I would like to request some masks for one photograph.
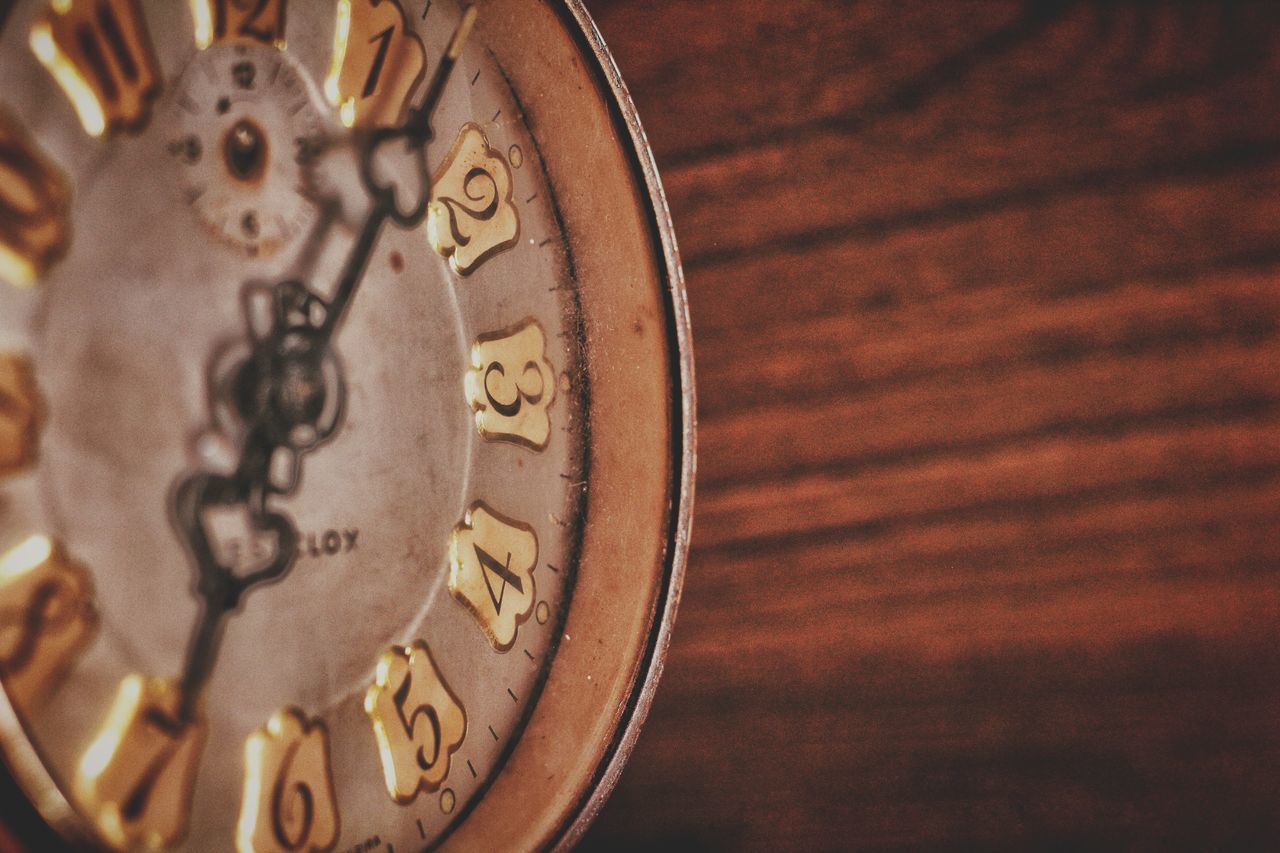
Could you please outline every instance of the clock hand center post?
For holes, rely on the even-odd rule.
[[[235,472],[230,476],[198,471],[181,479],[173,495],[174,523],[196,567],[201,612],[190,641],[180,682],[179,723],[186,724],[194,719],[206,684],[211,676],[227,621],[252,587],[283,578],[296,560],[299,535],[291,518],[266,506],[270,495],[291,495],[299,483],[303,457],[332,434],[340,419],[344,385],[330,343],[362,280],[383,224],[389,219],[404,228],[418,227],[425,218],[432,191],[425,150],[432,138],[431,117],[476,19],[475,6],[468,6],[433,74],[423,97],[401,126],[375,129],[364,141],[361,152],[361,177],[372,203],[331,299],[327,301],[299,281],[283,282],[273,289],[275,311],[270,333],[254,342],[253,352],[240,367],[234,385],[234,407],[249,425]],[[206,510],[239,506],[247,510],[254,531],[276,534],[275,556],[266,566],[241,576],[218,559],[203,523]],[[397,208],[394,189],[377,181],[373,164],[380,146],[399,141],[411,148],[419,173],[419,196],[407,214]],[[284,486],[272,481],[273,462],[281,449],[290,453],[292,475]],[[337,395],[330,425],[319,422],[328,393]],[[326,365],[332,365],[336,381],[324,382]]]

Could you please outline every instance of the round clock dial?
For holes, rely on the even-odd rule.
[[[93,844],[255,850],[394,850],[442,845],[537,846],[572,839],[611,784],[647,705],[678,592],[690,496],[692,403],[686,324],[674,245],[642,135],[586,16],[574,3],[497,0],[470,7],[447,0],[190,0],[34,0],[15,4],[0,28],[0,59],[9,85],[0,107],[0,629],[0,738],[10,771],[56,833]]]

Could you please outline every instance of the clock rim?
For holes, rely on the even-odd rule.
[[[580,797],[568,810],[544,845],[557,849],[569,849],[579,840],[615,788],[649,712],[663,668],[683,584],[689,546],[696,471],[696,400],[692,338],[685,283],[671,216],[654,157],[630,94],[600,33],[581,0],[541,0],[555,11],[584,58],[592,61],[585,70],[599,83],[638,189],[652,242],[662,256],[658,260],[672,398],[669,428],[671,443],[669,505],[662,571],[653,617],[627,698],[612,729],[612,735]],[[0,692],[0,782],[12,781],[29,806],[21,816],[4,815],[3,828],[17,833],[20,840],[42,842],[51,828],[72,844],[92,844],[97,835],[51,776],[4,691]]]

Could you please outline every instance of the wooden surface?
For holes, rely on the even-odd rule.
[[[1280,3],[877,2],[716,0],[587,0],[633,92],[662,168],[686,262],[699,374],[700,470],[693,552],[665,676],[633,759],[585,845],[589,849],[696,847],[772,849],[925,846],[1263,846],[1280,844],[1280,139]]]

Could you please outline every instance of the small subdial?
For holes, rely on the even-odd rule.
[[[174,131],[167,148],[179,163],[183,195],[203,223],[216,238],[254,257],[272,256],[310,228],[318,213],[310,194],[309,164],[322,147],[325,134],[314,88],[283,52],[272,47],[239,43],[216,45],[199,53],[184,73],[176,97]]]

